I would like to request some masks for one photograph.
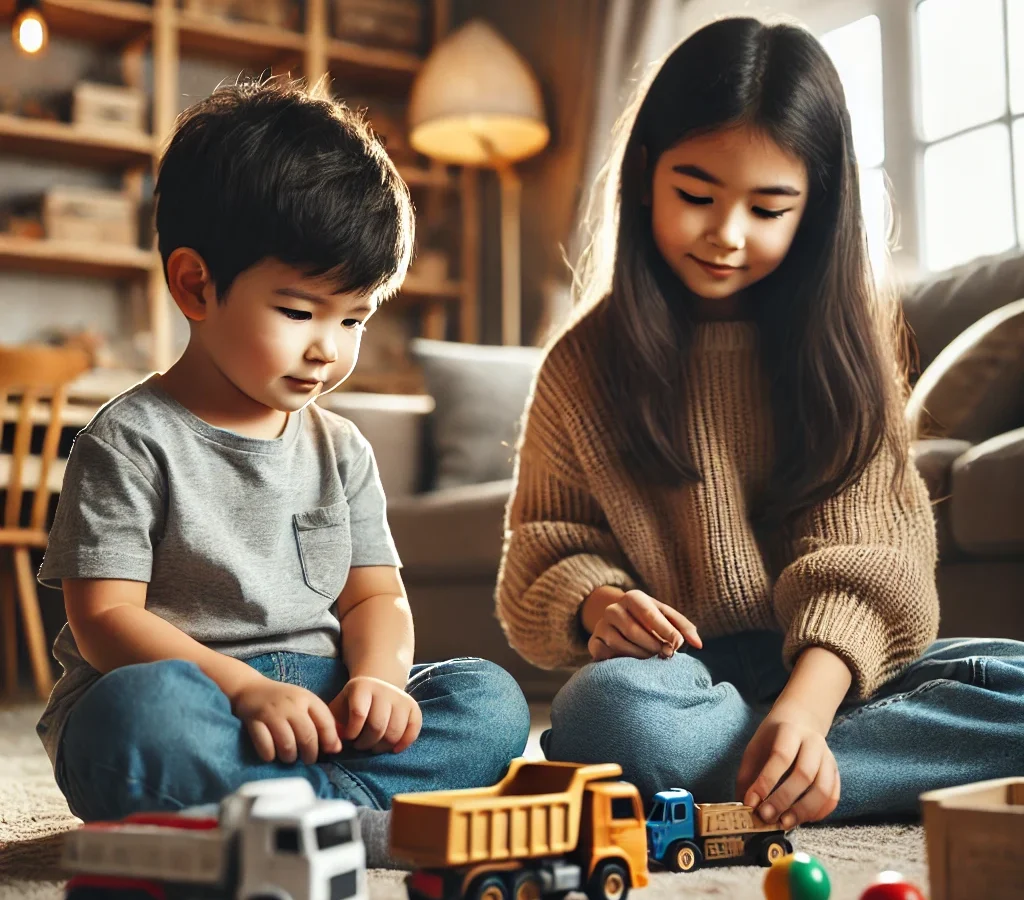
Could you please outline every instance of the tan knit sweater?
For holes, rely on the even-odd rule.
[[[555,344],[538,375],[518,453],[515,490],[507,511],[504,552],[497,593],[497,613],[511,645],[528,660],[544,668],[580,666],[590,659],[576,614],[585,598],[600,585],[639,588],[691,618],[704,639],[760,628],[784,632],[784,661],[789,666],[805,646],[822,645],[843,657],[855,675],[850,697],[867,697],[919,655],[936,636],[938,620],[935,526],[925,485],[911,463],[900,496],[892,495],[893,457],[882,450],[854,486],[803,515],[793,539],[771,549],[759,543],[747,518],[748,500],[763,486],[770,470],[773,444],[767,389],[758,360],[756,326],[741,322],[717,322],[698,325],[688,382],[690,448],[703,482],[678,489],[642,487],[618,458],[614,434],[619,424],[614,408],[593,388],[592,320],[585,319]]]

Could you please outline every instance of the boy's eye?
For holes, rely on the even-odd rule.
[[[778,219],[790,210],[787,209],[779,210],[770,210],[758,207],[754,207],[752,210],[756,216],[768,219]]]
[[[705,205],[713,203],[713,198],[708,196],[699,196],[690,194],[677,186],[675,189],[680,197],[687,202],[696,205]]]
[[[353,318],[347,318],[342,321],[343,326],[348,329],[352,329],[363,326],[364,323],[361,320]]]
[[[294,321],[304,321],[312,318],[312,312],[281,307],[276,307],[276,309],[288,318]]]

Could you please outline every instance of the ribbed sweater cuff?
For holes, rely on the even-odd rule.
[[[789,625],[783,648],[784,662],[789,669],[803,650],[812,646],[824,647],[842,658],[850,667],[853,677],[848,699],[867,699],[887,680],[896,674],[888,649],[890,635],[884,620],[870,607],[853,596],[840,592],[825,592],[814,595],[802,607]]]
[[[547,609],[547,636],[537,649],[538,661],[550,668],[563,667],[578,667],[591,661],[585,632],[581,628],[578,616],[581,605],[592,592],[603,586],[614,586],[626,591],[638,587],[629,574],[596,555],[581,554],[567,558],[549,569],[538,579],[530,593]]]

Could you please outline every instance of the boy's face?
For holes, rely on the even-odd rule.
[[[296,411],[344,381],[354,368],[365,323],[373,313],[371,297],[332,293],[333,287],[325,276],[311,277],[279,261],[267,259],[242,272],[233,283],[226,297],[218,304],[210,287],[206,292],[206,315],[196,333],[210,359],[237,388],[255,401],[270,408],[288,412]]]

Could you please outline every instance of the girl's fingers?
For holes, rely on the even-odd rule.
[[[826,754],[822,761],[820,768],[810,787],[805,792],[780,819],[782,826],[787,829],[792,828],[799,824],[810,821],[815,821],[818,817],[818,813],[830,799],[836,775],[836,767],[830,755]]]
[[[667,604],[659,602],[658,606],[661,612],[665,616],[688,643],[698,648],[702,648],[702,641],[694,624],[677,610]],[[679,649],[678,645],[675,649]]]
[[[649,659],[653,654],[634,645],[627,640],[609,624],[602,621],[592,636],[588,645],[591,655],[597,662],[618,657],[629,657],[639,659]]]
[[[656,646],[651,653],[659,653],[670,648],[673,652],[683,644],[683,637],[666,616],[662,614],[659,603],[645,593],[638,591],[630,591],[620,600],[617,606],[638,622],[641,629]]]
[[[782,729],[777,735],[772,749],[748,791],[760,798],[768,798],[793,764],[800,749],[800,738],[790,730]],[[783,812],[765,799],[757,808],[757,812],[765,822],[774,822],[779,812]]]
[[[344,741],[355,741],[362,732],[372,705],[372,693],[357,682],[345,697],[343,708],[344,720],[343,718],[341,736]]]
[[[832,813],[838,805],[841,795],[841,780],[839,771],[837,765],[835,769],[835,775],[832,790],[824,805],[818,810],[814,817],[813,821],[819,821],[824,819]]]
[[[770,819],[763,815],[764,821],[775,821],[778,816],[788,811],[817,779],[825,752],[825,743],[804,741],[801,745],[791,769],[776,789],[768,798],[761,808],[770,807],[773,815]]]
[[[274,740],[266,724],[258,719],[252,719],[247,722],[247,728],[257,754],[265,762],[272,762],[276,756]]]
[[[386,701],[376,698],[367,716],[362,732],[357,739],[354,746],[360,750],[369,750],[384,739],[392,714],[392,706]]]
[[[610,606],[606,612],[605,619],[609,624],[621,634],[624,639],[645,652],[648,657],[660,653],[663,649],[664,645],[661,639],[652,633],[653,629],[647,626],[639,620],[626,609],[617,604]]]

